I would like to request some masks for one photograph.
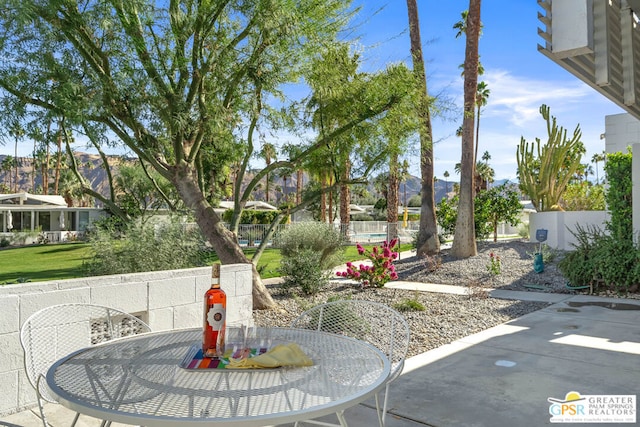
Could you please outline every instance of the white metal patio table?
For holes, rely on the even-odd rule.
[[[295,342],[314,362],[313,366],[254,370],[184,369],[181,365],[189,348],[200,343],[202,334],[201,329],[188,329],[151,333],[120,339],[78,351],[59,360],[47,371],[47,384],[61,404],[77,412],[105,420],[151,427],[205,425],[246,427],[272,425],[306,420],[338,412],[364,401],[386,384],[390,370],[389,361],[379,350],[364,342],[341,335],[295,328],[273,328],[268,331],[274,344]]]

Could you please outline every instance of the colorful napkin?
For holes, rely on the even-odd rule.
[[[241,359],[231,359],[227,368],[239,369],[274,368],[284,366],[312,366],[313,362],[300,348],[297,344],[293,343],[281,344],[275,346],[265,353],[254,357]]]

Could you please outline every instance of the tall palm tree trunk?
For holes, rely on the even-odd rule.
[[[460,191],[457,221],[451,253],[454,257],[465,258],[477,255],[477,249],[475,237],[474,212],[474,172],[475,168],[474,159],[474,129],[478,71],[479,53],[478,45],[479,41],[481,0],[470,0],[467,19],[465,59],[464,68],[464,106],[462,144]]]
[[[435,211],[433,151],[433,139],[429,108],[425,66],[423,57],[416,0],[407,0],[411,49],[413,68],[420,91],[419,116],[422,122],[420,128],[421,164],[421,177],[422,181],[421,194],[421,208],[420,223],[417,242],[417,256],[432,255],[438,253],[440,249]]]

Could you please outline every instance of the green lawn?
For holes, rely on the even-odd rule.
[[[90,251],[90,245],[83,243],[69,243],[65,244],[52,244],[0,249],[0,283],[13,283],[28,280],[33,282],[38,281],[58,280],[75,278],[84,276],[82,267],[84,259],[88,258]]]
[[[83,260],[90,256],[90,245],[85,243],[69,243],[65,244],[53,244],[30,246],[14,248],[7,248],[0,250],[0,284],[28,281],[33,282],[76,278],[85,276],[83,269]],[[279,277],[280,252],[276,249],[267,249],[261,256],[258,266],[262,278]],[[355,261],[363,258],[358,254],[355,246],[346,246],[344,261]],[[247,248],[244,252],[250,257],[255,253],[255,248]],[[410,244],[401,245],[401,251],[410,250]],[[211,261],[216,261],[215,256]],[[365,245],[366,249],[371,247]]]

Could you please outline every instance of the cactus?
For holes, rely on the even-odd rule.
[[[580,166],[581,157],[586,151],[581,140],[582,133],[578,124],[571,139],[567,139],[567,130],[558,125],[555,117],[550,115],[550,108],[543,104],[540,108],[540,113],[547,123],[548,142],[542,146],[540,139],[536,138],[534,143],[529,143],[522,137],[516,153],[518,178],[521,190],[530,197],[533,205],[538,212],[545,211],[560,210],[559,201],[568,184]]]

